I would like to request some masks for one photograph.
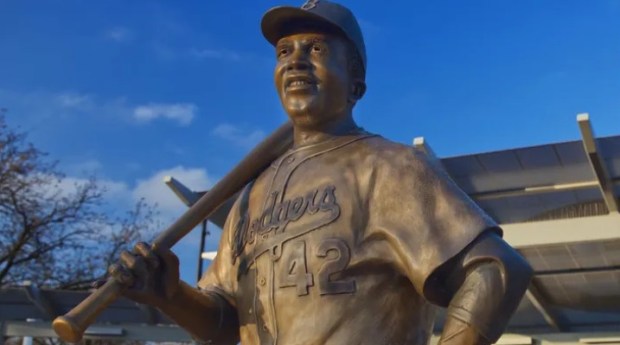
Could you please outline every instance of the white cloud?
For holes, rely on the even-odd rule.
[[[212,130],[212,134],[223,139],[231,142],[236,145],[240,147],[247,148],[252,148],[265,137],[265,133],[259,129],[249,130],[246,128],[242,128],[228,123],[224,123],[217,126]]]
[[[199,168],[188,168],[180,166],[161,170],[145,178],[136,180],[134,186],[122,181],[107,179],[96,179],[96,184],[103,192],[103,197],[111,212],[123,212],[132,208],[135,203],[144,198],[147,204],[155,205],[158,213],[156,221],[162,224],[168,224],[179,217],[183,212],[187,210],[187,206],[182,202],[164,182],[164,177],[169,176],[173,177],[193,191],[204,191],[211,187],[212,181],[205,169]],[[89,179],[72,176],[67,176],[51,185],[48,185],[44,191],[47,195],[58,194],[62,196],[68,196],[74,194],[78,187],[88,183]]]
[[[103,188],[105,192],[104,197],[110,198],[116,200],[127,200],[130,194],[130,192],[127,184],[123,182],[110,180],[97,180],[98,185]]]
[[[143,199],[149,204],[156,204],[162,220],[169,222],[171,217],[175,219],[184,212],[187,208],[164,182],[165,176],[172,176],[193,191],[204,191],[211,187],[212,181],[205,169],[199,168],[187,168],[180,165],[172,168],[160,170],[145,178],[136,180],[135,184],[132,188],[127,182],[108,179],[95,179],[96,184],[103,192],[103,196],[107,204],[113,205],[115,210],[118,211],[131,208],[134,203]],[[62,196],[68,196],[75,193],[78,187],[88,184],[90,179],[72,176],[67,176],[48,186],[44,192],[50,195],[58,193]]]
[[[142,198],[150,205],[156,204],[155,214],[152,219],[156,233],[166,228],[188,209],[165,184],[163,180],[164,176],[172,176],[194,191],[202,191],[208,189],[211,185],[211,181],[205,169],[178,166],[172,168],[159,171],[144,179],[137,180],[133,189],[125,182],[110,180],[97,180],[98,185],[106,190],[104,196],[105,206],[108,212],[114,215],[121,215],[126,211],[132,209],[135,203]],[[198,245],[200,241],[200,231],[192,231],[182,238],[173,248],[181,260],[181,275],[189,281],[193,280],[196,269],[195,265],[198,253]],[[61,188],[64,196],[76,191],[76,185],[83,184],[89,180],[73,177],[68,177],[56,188]],[[206,240],[205,250],[216,251],[222,231],[214,227],[209,227],[210,234]],[[103,232],[110,232],[119,231],[116,226],[94,220],[92,226]],[[208,267],[208,262],[204,263]]]
[[[154,102],[146,104],[133,104],[125,97],[120,97],[104,99],[93,95],[72,91],[55,92],[41,91],[22,93],[14,92],[0,88],[0,100],[5,103],[1,105],[9,110],[9,114],[18,114],[23,117],[25,123],[30,122],[35,126],[41,126],[44,120],[54,120],[75,118],[75,116],[84,117],[103,117],[112,118],[116,121],[121,121],[145,123],[160,118],[176,121],[181,125],[187,125],[192,122],[199,108],[194,103],[164,103]]]
[[[203,191],[207,189],[211,186],[212,182],[205,169],[197,168],[186,168],[182,166],[178,166],[173,168],[159,171],[146,179],[138,180],[136,185],[131,193],[134,200],[138,200],[143,197],[148,203],[156,203],[158,209],[161,213],[163,217],[175,218],[184,212],[187,208],[164,182],[164,177],[169,176],[173,177],[193,191]]]
[[[129,189],[126,183],[122,182],[105,179],[100,180],[95,180],[98,187],[102,189],[104,198],[114,200],[116,201],[121,200],[126,200],[129,195]],[[76,186],[87,184],[88,180],[83,178],[67,177],[64,178],[59,186],[63,191],[70,192],[74,192]]]
[[[65,92],[59,94],[55,96],[55,98],[59,105],[64,108],[75,108],[73,109],[86,108],[91,107],[93,103],[91,95],[80,94],[72,92]]]
[[[108,39],[120,43],[129,42],[133,40],[135,36],[132,30],[122,26],[119,26],[108,29],[103,35]]]
[[[220,59],[234,61],[241,61],[241,54],[227,49],[196,49],[194,48],[190,50],[190,56],[199,59]]]
[[[102,211],[114,216],[123,214],[134,207],[134,201],[131,192],[127,184],[123,182],[106,179],[96,179],[95,182],[98,190],[102,192]],[[72,176],[68,176],[58,180],[54,181],[54,183],[44,186],[44,192],[48,195],[55,195],[61,197],[69,197],[75,195],[80,187],[90,184],[90,179],[81,178]],[[91,219],[87,221],[92,223],[92,227],[104,232],[111,232],[118,231],[118,224],[114,224],[103,222],[98,219]]]
[[[127,184],[123,182],[106,179],[95,179],[95,182],[99,190],[102,191],[103,198],[109,203],[115,205],[115,207],[121,209],[130,205],[132,201],[132,195]],[[90,179],[72,176],[67,176],[60,179],[50,177],[50,184],[42,185],[43,191],[46,195],[57,195],[63,197],[67,197],[75,194],[79,188],[89,184]]]
[[[14,114],[19,115],[24,123],[32,127],[44,126],[45,121],[56,121],[78,117],[93,117],[97,116],[116,117],[124,119],[131,119],[132,109],[126,99],[122,97],[110,99],[101,99],[96,96],[73,91],[52,92],[48,91],[16,92],[0,89],[0,99],[4,102],[3,105],[9,109],[10,114]]]
[[[177,121],[181,125],[189,125],[192,121],[197,110],[197,106],[193,104],[189,103],[163,104],[157,103],[152,103],[135,107],[133,113],[133,117],[140,122],[149,122],[158,118],[164,118]]]

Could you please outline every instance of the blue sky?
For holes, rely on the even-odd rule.
[[[80,0],[0,1],[0,107],[8,108],[8,124],[28,132],[30,141],[61,163],[60,167],[72,178],[79,179],[94,173],[109,190],[107,199],[121,210],[141,196],[158,203],[166,224],[185,209],[163,185],[162,177],[171,174],[198,191],[209,186],[226,173],[254,144],[286,119],[272,84],[274,50],[261,36],[259,25],[262,14],[272,6],[286,4],[299,6],[302,2],[256,1],[88,1]],[[597,136],[620,135],[620,0],[587,0],[355,1],[341,1],[356,13],[365,36],[368,56],[367,93],[354,112],[359,125],[399,142],[410,143],[414,137],[425,136],[439,157],[443,157],[579,139],[576,114],[589,111]],[[182,257],[184,279],[194,282],[198,238],[197,230],[174,249]],[[220,232],[215,230],[207,246],[214,250]]]

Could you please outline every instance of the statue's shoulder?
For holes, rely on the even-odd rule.
[[[356,157],[349,157],[352,166],[355,166],[357,170],[363,173],[371,173],[377,183],[393,183],[393,181],[430,181],[445,177],[436,161],[430,158],[423,152],[412,146],[392,141],[381,136],[371,136],[359,143]]]
[[[394,168],[409,167],[413,165],[427,164],[427,158],[425,154],[412,146],[392,141],[379,135],[373,135],[359,143],[360,150],[368,161],[368,163],[372,162],[379,165]]]

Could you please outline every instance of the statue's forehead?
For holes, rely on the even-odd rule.
[[[276,46],[284,44],[291,44],[297,42],[304,43],[323,42],[327,43],[331,45],[337,45],[344,44],[344,40],[339,36],[335,34],[315,31],[311,31],[309,32],[303,32],[295,33],[284,36],[277,41]]]
[[[330,40],[331,36],[324,33],[316,32],[299,32],[301,33],[296,33],[284,36],[277,42],[281,42],[302,41],[302,42],[309,41],[307,42],[316,41],[325,41]]]

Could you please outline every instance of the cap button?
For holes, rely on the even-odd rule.
[[[320,0],[309,0],[301,6],[302,9],[307,10],[314,9],[312,8],[316,7],[319,1]]]

